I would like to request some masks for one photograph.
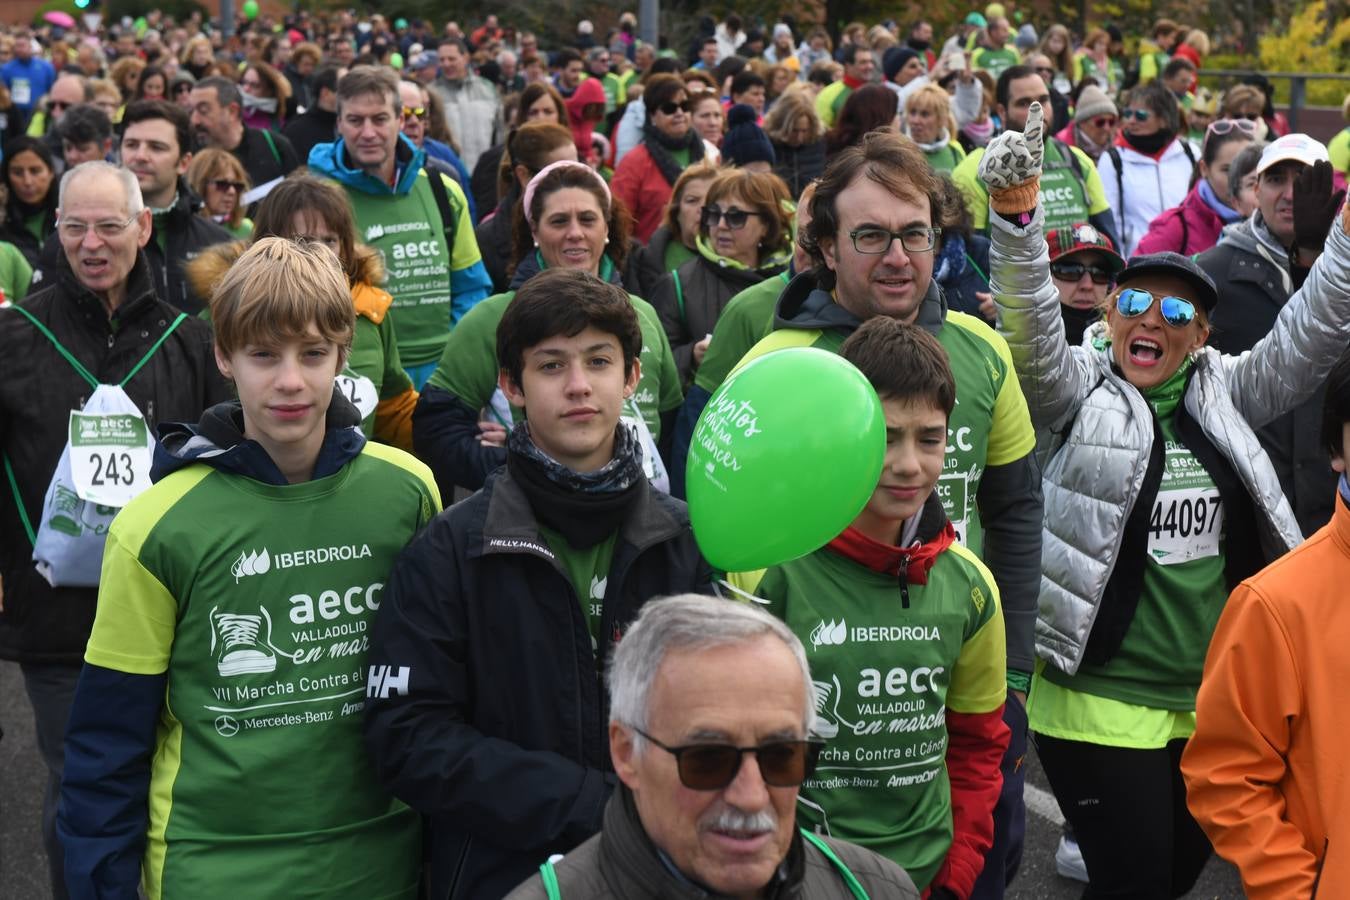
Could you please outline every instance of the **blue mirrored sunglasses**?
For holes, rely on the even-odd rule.
[[[1195,320],[1196,311],[1192,301],[1173,296],[1162,296],[1160,300],[1160,311],[1165,322],[1172,327],[1183,328]],[[1129,319],[1145,314],[1153,303],[1156,297],[1148,291],[1135,288],[1124,288],[1117,297],[1116,304],[1119,313]]]

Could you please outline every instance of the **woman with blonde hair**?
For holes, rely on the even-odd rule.
[[[967,155],[956,138],[957,126],[951,111],[950,98],[946,91],[936,84],[926,84],[911,93],[905,102],[904,127],[906,133],[920,148],[934,170],[940,172],[951,172]]]
[[[699,229],[695,243],[698,255],[678,267],[659,283],[650,300],[660,316],[683,381],[689,382],[707,350],[710,336],[723,309],[735,294],[783,271],[791,258],[791,236],[794,207],[782,180],[773,174],[734,169],[724,171],[709,183],[699,219]]]
[[[207,75],[214,62],[214,53],[210,39],[203,35],[197,35],[188,41],[184,47],[180,56],[180,62],[184,69],[192,73],[194,77],[199,80]]]
[[[244,215],[245,204],[241,200],[250,187],[249,178],[242,165],[234,155],[218,148],[206,148],[195,154],[186,174],[189,188],[204,201],[199,214],[221,225],[237,239],[248,239],[253,233],[254,223]]]
[[[355,219],[345,192],[332,181],[298,172],[279,183],[259,205],[253,241],[272,236],[323,243],[337,255],[349,283],[356,317],[352,343],[346,366],[338,376],[337,387],[360,412],[362,432],[377,441],[412,452],[412,414],[419,397],[401,363],[392,319],[387,315],[394,299],[379,287],[385,276],[379,252],[358,242]],[[187,266],[195,289],[208,296],[212,286],[250,244],[242,241],[210,247]]]
[[[806,185],[822,175],[825,163],[825,129],[815,109],[814,100],[803,85],[795,85],[783,93],[770,111],[764,123],[764,130],[774,150],[775,158],[773,172],[785,182],[791,197],[799,196]]]
[[[116,60],[110,69],[109,77],[118,88],[121,94],[123,105],[128,102],[134,97],[142,71],[147,67],[145,61],[135,56],[124,56]]]
[[[243,105],[242,120],[245,126],[262,130],[279,131],[285,122],[286,102],[291,95],[290,83],[280,72],[266,62],[258,61],[246,65],[241,75],[239,85]]]
[[[1099,27],[1089,30],[1080,49],[1074,56],[1073,83],[1077,84],[1086,79],[1092,79],[1109,96],[1114,96],[1120,85],[1115,73],[1109,53],[1111,38],[1107,31]]]
[[[1066,26],[1056,23],[1047,28],[1035,51],[1043,54],[1051,60],[1055,72],[1051,86],[1062,94],[1067,96],[1077,82],[1074,78],[1076,70],[1076,63],[1070,33]]]
[[[698,255],[697,243],[700,217],[708,187],[722,170],[709,159],[685,169],[676,181],[660,225],[646,245],[638,252],[636,265],[639,295],[654,296],[657,286],[666,275]]]

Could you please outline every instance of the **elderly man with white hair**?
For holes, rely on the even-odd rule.
[[[56,805],[64,762],[64,731],[96,605],[98,571],[107,525],[119,504],[108,500],[110,491],[124,496],[148,485],[149,454],[137,455],[130,444],[144,440],[158,420],[196,420],[206,407],[229,398],[230,392],[214,363],[209,326],[157,297],[149,264],[141,251],[151,236],[151,214],[132,171],[94,160],[67,171],[59,188],[57,232],[63,252],[54,276],[22,303],[0,313],[0,446],[9,488],[0,507],[0,659],[19,662],[34,713],[37,743],[48,773],[42,823],[54,897],[66,897],[62,855],[55,834]],[[96,415],[89,401],[96,389],[103,394],[116,390],[130,404],[116,418]],[[83,411],[79,434],[93,441],[72,440],[72,414]]]
[[[620,784],[605,808],[603,831],[560,859],[550,860],[507,899],[562,898],[690,898],[710,896],[748,898],[918,898],[913,882],[901,868],[871,851],[797,828],[795,813],[799,785],[812,776],[825,744],[811,735],[815,697],[803,645],[783,623],[754,607],[695,594],[649,602],[614,651],[610,672],[610,752]]]

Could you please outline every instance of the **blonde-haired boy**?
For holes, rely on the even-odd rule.
[[[147,897],[319,896],[414,897],[419,879],[420,831],[417,816],[378,787],[361,746],[361,713],[366,693],[366,632],[394,557],[439,507],[431,471],[401,451],[365,441],[358,411],[333,387],[350,345],[354,322],[349,290],[335,255],[324,246],[268,237],[244,252],[215,288],[211,299],[217,365],[236,385],[239,400],[209,408],[199,423],[160,426],[153,486],[127,506],[109,531],[97,615],[70,721],[59,824],[72,896],[132,896],[138,879]],[[396,691],[407,670],[388,672],[373,689]]]

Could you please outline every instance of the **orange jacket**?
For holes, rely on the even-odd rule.
[[[1350,509],[1338,497],[1332,521],[1296,549],[1239,585],[1228,601],[1210,645],[1197,702],[1197,729],[1182,758],[1189,808],[1212,841],[1218,853],[1238,866],[1249,900],[1300,900],[1350,897],[1350,768],[1346,759],[1350,705],[1350,602]]]

